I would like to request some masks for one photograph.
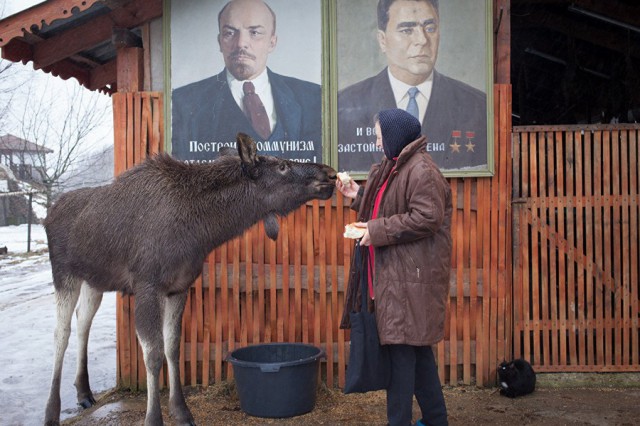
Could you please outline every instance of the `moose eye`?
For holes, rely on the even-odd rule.
[[[285,172],[288,168],[286,163],[283,162],[279,164],[279,171],[281,172]]]

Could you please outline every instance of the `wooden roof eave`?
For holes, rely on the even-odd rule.
[[[41,28],[43,24],[50,24],[55,20],[67,18],[72,15],[72,11],[84,11],[101,0],[48,0],[48,1],[38,4],[1,20],[0,23],[0,47],[3,47],[13,39],[21,37],[27,32],[32,32],[33,27]]]
[[[83,50],[89,50],[103,42],[111,40],[113,28],[133,28],[158,17],[162,16],[162,0],[49,0],[4,19],[0,21],[0,44],[3,58],[15,62],[33,62],[34,69],[38,69],[64,79],[74,77],[84,86],[91,90],[97,90],[107,93],[112,93],[116,90],[117,72],[116,60],[101,64],[88,64],[88,59],[82,58],[80,54]],[[112,9],[110,13],[95,18],[90,21],[67,30],[50,38],[42,39],[34,34],[35,30],[58,19],[67,19],[73,14],[86,10],[99,1]]]

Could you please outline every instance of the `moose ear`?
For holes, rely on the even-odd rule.
[[[277,239],[279,232],[279,224],[277,218],[275,214],[272,213],[268,215],[263,219],[264,224],[265,232],[269,238],[275,241]]]
[[[239,155],[243,164],[243,165],[253,167],[257,162],[257,150],[256,145],[252,138],[245,133],[239,132],[236,137],[238,150]]]

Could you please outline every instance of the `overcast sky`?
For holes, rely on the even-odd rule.
[[[15,13],[28,8],[34,5],[42,2],[42,0],[0,0],[0,4],[4,4],[3,16],[8,16]]]

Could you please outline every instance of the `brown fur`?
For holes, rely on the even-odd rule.
[[[154,370],[162,364],[162,331],[163,300],[179,295],[181,299],[200,272],[206,255],[219,245],[241,234],[258,221],[264,220],[267,233],[272,238],[277,237],[278,227],[275,217],[285,215],[312,199],[328,199],[332,196],[336,175],[335,170],[323,165],[294,162],[273,157],[257,156],[254,143],[247,135],[238,134],[239,156],[223,156],[210,164],[185,164],[165,155],[157,155],[121,175],[112,184],[97,188],[81,189],[63,195],[52,207],[45,221],[56,293],[75,295],[82,280],[97,292],[118,291],[136,296],[136,330],[146,352],[145,362],[149,371],[149,359],[153,358]],[[193,420],[181,395],[171,396],[174,417],[186,424],[193,424]],[[47,406],[47,420],[55,424],[60,412],[54,401]],[[78,398],[93,400],[87,379],[86,389],[78,389]],[[147,424],[162,422],[161,414],[147,411]],[[58,297],[58,304],[68,305],[67,298],[75,304],[73,297]],[[185,302],[179,299],[176,305],[180,316]],[[54,370],[53,395],[56,383]]]

